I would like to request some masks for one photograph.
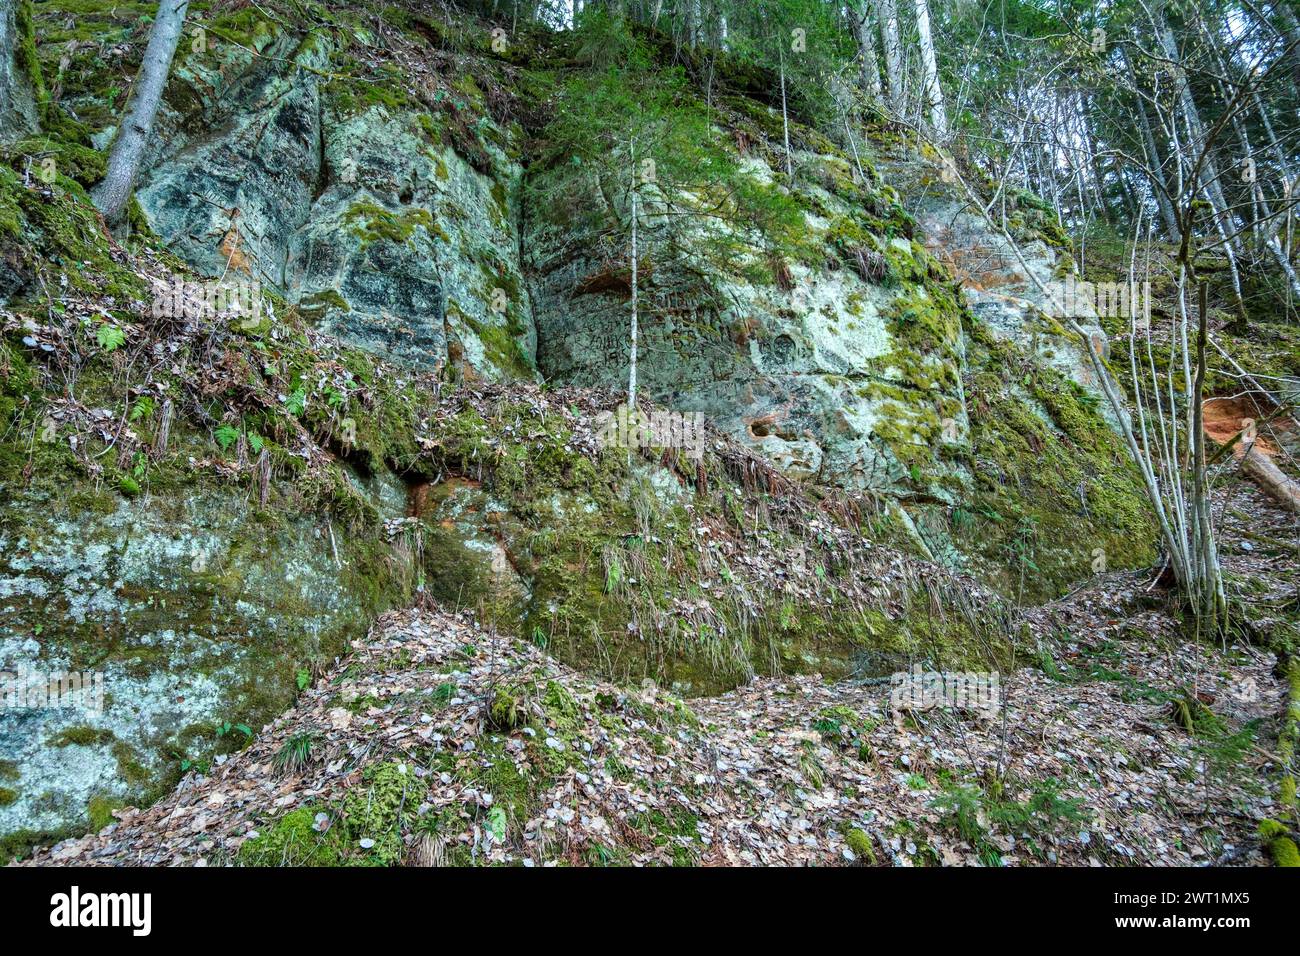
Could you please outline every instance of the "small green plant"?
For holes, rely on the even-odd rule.
[[[497,687],[494,692],[488,710],[489,721],[493,728],[502,732],[509,732],[525,726],[529,721],[528,697],[526,691],[518,688],[505,688]]]
[[[802,748],[799,766],[802,774],[814,790],[821,790],[825,785],[825,771],[816,753],[816,746],[810,741],[804,741]]]
[[[504,842],[507,834],[507,818],[504,810],[499,806],[493,806],[488,812],[486,819],[487,830],[498,844]]]
[[[837,706],[826,708],[819,712],[813,726],[824,742],[845,750],[857,743],[865,743],[861,740],[875,727],[874,721],[857,713],[848,707]]]
[[[125,342],[125,333],[115,325],[105,322],[97,326],[95,334],[97,344],[106,352],[113,352]]]
[[[1259,720],[1252,720],[1234,733],[1228,733],[1217,716],[1213,714],[1217,727],[1213,721],[1201,720],[1200,739],[1193,749],[1203,757],[1206,776],[1211,780],[1224,781],[1240,774],[1241,768],[1247,765],[1247,759],[1258,737]],[[1258,784],[1255,779],[1240,781],[1250,789]]]
[[[616,558],[611,558],[606,569],[605,589],[606,593],[614,593],[617,589],[622,580],[622,570],[621,566]]]
[[[245,724],[239,723],[223,722],[217,725],[216,733],[219,738],[224,738],[238,734],[243,736],[245,742],[252,739],[253,735],[252,729]]]
[[[155,404],[151,396],[142,396],[135,401],[132,406],[129,415],[129,419],[131,423],[135,423],[141,420],[150,418],[154,413]]]
[[[180,760],[180,769],[182,773],[187,773],[193,770],[202,775],[207,775],[210,770],[209,762],[205,759],[192,759],[188,757],[182,757]]]
[[[1044,646],[1039,648],[1038,659],[1038,667],[1047,677],[1059,682],[1066,682],[1070,680],[1070,676],[1056,661],[1048,647]]]
[[[316,739],[315,735],[309,732],[301,732],[293,735],[284,743],[273,759],[273,766],[276,771],[286,774],[300,773],[310,762],[313,748]]]
[[[240,431],[227,423],[219,427],[215,433],[215,437],[223,452],[227,450],[238,440]]]
[[[990,815],[992,819],[1013,828],[1047,831],[1066,825],[1086,824],[1092,816],[1085,808],[1083,798],[1061,797],[1064,786],[1057,778],[1049,778],[1031,785],[1029,799],[1023,803],[997,801],[991,809]]]
[[[946,815],[946,822],[965,841],[975,844],[985,836],[984,826],[981,820],[984,795],[977,787],[965,785],[951,785],[931,803],[932,807]]]
[[[1219,738],[1225,734],[1225,726],[1221,718],[1216,714],[1190,690],[1184,690],[1182,694],[1170,702],[1170,717],[1175,724],[1197,737]]]
[[[1064,785],[1054,777],[1030,785],[1027,799],[1019,801],[1000,798],[1000,786],[993,795],[976,786],[951,783],[945,785],[942,793],[931,802],[931,807],[943,814],[943,823],[974,847],[984,865],[1001,866],[1000,852],[989,839],[990,832],[1001,830],[1031,837],[1049,834],[1068,826],[1086,824],[1091,818],[1081,798],[1062,797]]]

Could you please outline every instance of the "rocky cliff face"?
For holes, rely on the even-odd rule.
[[[322,329],[389,359],[439,370],[454,353],[484,378],[529,376],[534,344],[518,253],[518,164],[503,151],[511,137],[491,120],[469,79],[464,91],[422,87],[419,79],[394,75],[392,64],[370,62],[369,37],[354,38],[348,53],[327,30],[302,36],[256,20],[243,46],[215,35],[214,49],[190,53],[176,69],[156,149],[137,197],[144,215],[163,242],[203,276],[218,277],[242,273],[279,291]],[[344,71],[364,66],[373,74],[350,80]],[[437,93],[455,97],[439,110]],[[460,135],[470,144],[458,152],[454,144]]]
[[[593,209],[621,212],[607,179],[550,155],[556,77],[591,70],[560,37],[526,37],[499,55],[475,26],[341,9],[313,25],[269,21],[254,6],[203,20],[205,34],[178,57],[137,201],[134,240],[118,248],[98,229],[84,191],[100,174],[119,92],[101,67],[99,35],[126,67],[144,45],[130,5],[84,5],[74,30],[52,2],[35,18],[41,61],[62,87],[43,134],[13,145],[3,170],[5,377],[0,664],[102,670],[113,688],[102,715],[0,712],[0,767],[9,775],[0,832],[63,830],[166,785],[178,771],[253,732],[382,608],[422,595],[476,610],[571,662],[622,679],[656,676],[692,693],[732,685],[757,671],[878,672],[906,659],[978,660],[1008,638],[997,600],[957,572],[971,572],[1010,597],[1048,597],[1089,572],[1098,548],[1114,567],[1150,556],[1152,532],[1121,448],[1102,417],[1081,351],[1042,311],[1021,267],[896,130],[848,146],[795,122],[788,182],[778,116],[754,88],[696,93],[738,193],[758,196],[782,214],[767,221],[723,217],[705,228],[666,210],[711,201],[719,183],[704,174],[650,192],[644,216],[640,371],[643,393],[664,408],[705,414],[711,428],[704,457],[600,449],[594,419],[627,383],[630,250]],[[151,319],[153,291],[173,275],[259,284],[266,318],[253,324],[223,313]],[[1058,266],[1040,210],[1019,208],[1029,267],[1051,276]],[[24,174],[45,154],[59,161],[51,183]]]
[[[971,336],[975,326],[1018,352],[1031,370],[1009,397],[1044,425],[1036,438],[1069,462],[1073,486],[1016,487],[1032,522],[1082,519],[1090,528],[1082,547],[1054,557],[1040,595],[1087,570],[1096,547],[1130,558],[1115,531],[1142,533],[1137,519],[1086,487],[1105,472],[1123,471],[1122,456],[1096,420],[1099,394],[1079,344],[1051,319],[1026,267],[1050,283],[1059,269],[1050,217],[1030,203],[1016,210],[1025,248],[1016,257],[912,146],[887,140],[840,146],[797,122],[788,184],[777,112],[757,99],[718,96],[713,129],[736,165],[732,189],[781,193],[797,222],[770,223],[669,215],[665,209],[706,205],[719,184],[707,169],[645,201],[641,287],[642,386],[655,401],[681,412],[702,412],[717,428],[750,445],[788,475],[904,503],[899,519],[928,554],[959,567],[983,556],[977,537],[958,543],[933,514],[974,503],[978,452],[970,430]],[[542,376],[552,382],[615,389],[626,386],[630,308],[629,248],[610,228],[627,201],[601,172],[574,176],[570,165],[533,148],[548,138],[547,101],[537,102],[527,72],[473,52],[430,56],[427,41],[380,54],[367,33],[345,45],[325,30],[302,38],[256,18],[242,22],[244,40],[187,56],[177,70],[163,137],[139,196],[143,214],[170,248],[208,276],[242,269],[273,286],[320,328],[383,356],[435,370],[450,362],[492,381]],[[526,53],[540,63],[569,51],[540,46]],[[1047,404],[1023,385],[1026,380],[1061,397]],[[517,110],[531,125],[505,119]]]

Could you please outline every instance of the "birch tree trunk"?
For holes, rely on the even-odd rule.
[[[783,132],[787,178],[788,182],[792,182],[793,177],[791,149],[789,135],[788,115],[786,93],[786,81],[784,67],[783,46],[783,40],[778,37],[778,50],[780,66],[780,86],[782,110]]]
[[[636,161],[636,144],[633,138],[631,145],[632,178],[631,205],[631,300],[630,351],[628,405],[629,413],[633,413],[636,407],[638,344],[639,329],[638,324],[638,203],[640,176]]]
[[[932,132],[937,139],[946,139],[948,131],[945,107],[939,80],[936,57],[932,37],[927,0],[915,0],[915,8],[922,68],[922,88],[925,101],[925,109]]]
[[[161,0],[152,27],[149,41],[134,84],[133,91],[109,155],[105,177],[94,192],[93,199],[111,227],[120,222],[127,206],[167,80],[174,54],[183,30],[189,0]]]
[[[1280,31],[1285,37],[1290,48],[1290,54],[1293,82],[1300,88],[1300,22],[1285,1],[1274,4],[1278,18]]]

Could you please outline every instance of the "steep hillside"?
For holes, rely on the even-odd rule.
[[[889,687],[853,681],[830,684],[815,678],[765,678],[716,698],[684,701],[649,684],[633,690],[597,682],[557,664],[538,649],[445,613],[405,612],[385,616],[347,659],[248,749],[191,778],[172,796],[147,811],[127,811],[100,835],[61,844],[32,862],[86,865],[456,865],[955,865],[1264,863],[1251,831],[1262,796],[1249,776],[1216,777],[1207,789],[1186,787],[1199,761],[1231,759],[1166,726],[1170,663],[1143,639],[1135,642],[1100,628],[1054,676],[1027,670],[1009,689],[1011,735],[1004,739],[993,724],[919,714],[902,734],[891,722]],[[1269,681],[1260,663],[1223,657],[1212,685],[1237,719],[1258,718],[1278,707],[1276,694],[1238,700],[1241,683]],[[1137,665],[1127,690],[1104,670],[1118,658]],[[1001,793],[987,785],[995,772],[1019,782]]]

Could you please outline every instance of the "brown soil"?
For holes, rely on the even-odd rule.
[[[1246,420],[1252,419],[1257,423],[1262,422],[1269,415],[1248,397],[1216,397],[1206,399],[1203,403],[1203,427],[1206,435],[1219,444],[1226,443],[1245,427]],[[1257,451],[1271,458],[1278,453],[1277,445],[1271,441],[1261,432],[1257,435],[1255,447]],[[1240,444],[1233,449],[1233,454],[1239,458],[1244,452],[1244,447]],[[1272,427],[1280,427],[1275,419]]]

